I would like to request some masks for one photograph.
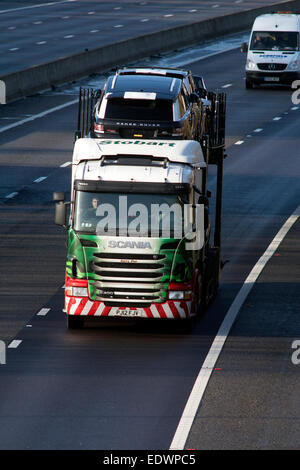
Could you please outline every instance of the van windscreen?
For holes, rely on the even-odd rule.
[[[253,31],[250,46],[250,50],[265,50],[282,51],[295,51],[299,50],[299,37],[298,32],[264,31]]]
[[[137,99],[111,98],[108,100],[105,114],[105,118],[110,119],[119,119],[138,120],[143,121],[147,120],[156,121],[173,121],[172,100],[155,99],[157,100]]]

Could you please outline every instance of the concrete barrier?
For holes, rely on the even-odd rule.
[[[297,12],[300,10],[300,0],[294,0],[272,4],[266,6],[226,15],[173,28],[117,42],[113,44],[82,52],[5,75],[0,76],[6,87],[6,102],[10,102],[20,98],[34,93],[53,88],[53,87],[88,75],[97,72],[103,72],[119,65],[143,58],[156,53],[169,51],[181,47],[189,46],[210,39],[250,29],[256,16],[281,9]]]

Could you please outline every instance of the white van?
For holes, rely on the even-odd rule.
[[[245,84],[247,89],[252,88],[254,84],[280,84],[291,85],[293,81],[300,77],[300,60],[299,45],[300,15],[288,13],[279,13],[274,13],[261,15],[256,18],[253,25],[248,47],[245,43],[242,46],[242,51],[247,51],[246,74],[246,79]]]

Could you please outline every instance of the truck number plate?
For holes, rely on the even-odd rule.
[[[115,315],[118,316],[129,316],[133,317],[141,315],[143,311],[142,309],[131,309],[128,308],[124,309],[117,309]]]
[[[264,77],[264,81],[275,82],[279,82],[279,77]]]

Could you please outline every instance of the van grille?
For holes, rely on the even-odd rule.
[[[286,69],[287,65],[288,64],[276,63],[258,63],[257,65],[260,70],[277,71],[281,71]]]

